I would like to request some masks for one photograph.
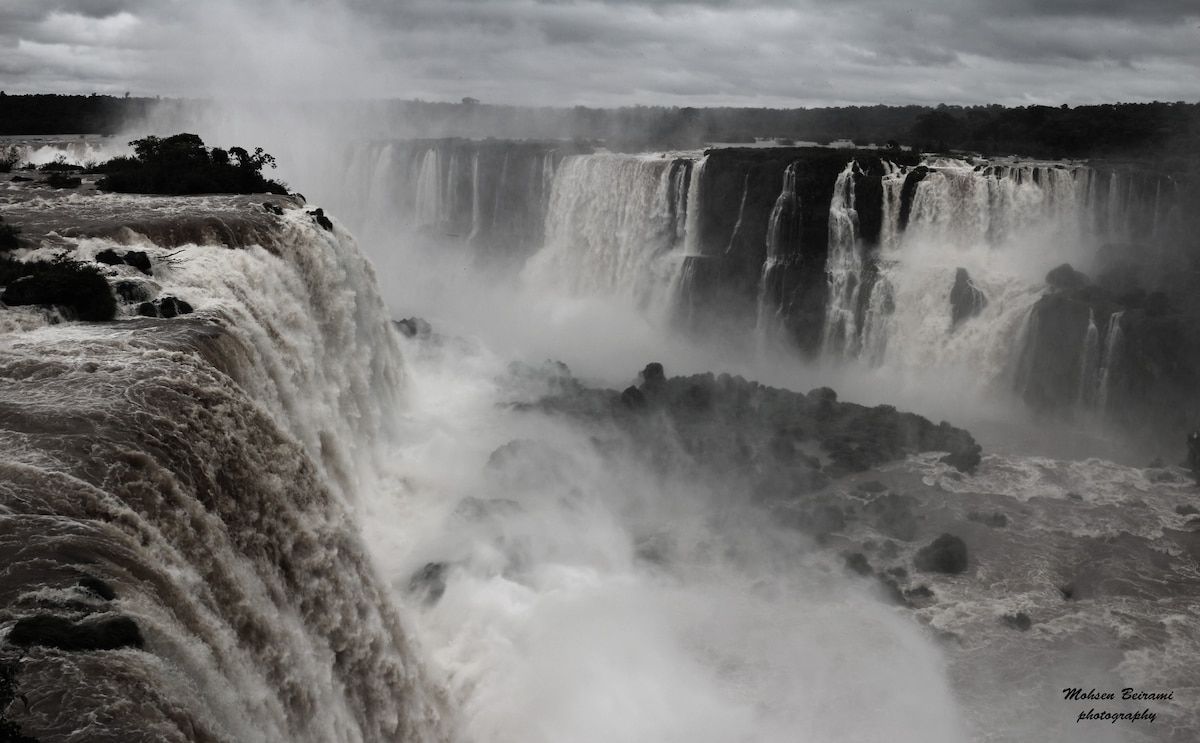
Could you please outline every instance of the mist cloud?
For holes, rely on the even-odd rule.
[[[0,9],[0,85],[10,92],[136,93],[145,95],[331,99],[382,97],[452,100],[470,96],[497,103],[606,106],[631,104],[785,106],[891,103],[1045,103],[1200,99],[1200,13],[1192,2],[1048,1],[920,0],[901,6],[876,0],[719,0],[675,2],[636,0],[416,0],[400,3],[377,0],[222,0],[201,4],[156,3],[145,0],[17,0]]]

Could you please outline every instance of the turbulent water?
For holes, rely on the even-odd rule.
[[[731,359],[719,349],[667,333],[700,246],[697,210],[707,162],[695,153],[662,156],[473,153],[459,142],[456,154],[399,145],[351,161],[372,174],[364,191],[342,183],[395,318],[421,313],[434,331],[398,334],[378,292],[376,275],[340,221],[324,230],[299,200],[279,199],[280,217],[249,197],[165,199],[7,187],[1,213],[41,244],[21,256],[92,259],[105,248],[148,252],[152,276],[125,265],[103,269],[135,295],[180,297],[197,311],[174,319],[140,318],[131,300],[112,323],[77,323],[38,308],[0,308],[0,593],[0,637],[27,617],[50,613],[87,627],[125,616],[137,623],[144,645],[97,651],[27,648],[7,716],[38,740],[899,741],[1191,741],[1200,726],[1200,601],[1195,592],[1200,549],[1189,521],[1196,488],[1181,467],[1135,468],[1099,459],[1017,455],[998,433],[975,474],[962,474],[928,453],[836,480],[824,492],[848,514],[867,513],[881,496],[909,503],[911,532],[852,517],[820,541],[777,518],[737,480],[710,482],[680,449],[665,463],[648,463],[609,421],[549,414],[531,403],[563,388],[562,358],[585,384],[623,388],[647,361],[665,361],[668,374],[728,369],[796,389],[854,381],[853,373],[764,357]],[[886,377],[905,367],[958,366],[999,375],[1014,338],[1046,269],[1007,249],[1035,232],[1069,244],[1098,192],[1082,171],[1053,169],[1034,185],[1013,172],[984,194],[978,173],[946,163],[915,191],[903,236],[897,228],[905,169],[885,174],[880,281],[864,282],[851,169],[838,181],[830,208],[830,310],[843,312],[823,340],[875,361],[860,377],[881,403],[907,392]],[[798,230],[797,171],[776,184],[759,282],[773,282],[784,236]],[[914,570],[915,552],[947,530],[970,545],[969,570],[953,576]],[[963,265],[990,299],[978,321],[951,334],[944,294]],[[542,223],[531,233],[484,218],[501,171]],[[488,272],[474,256],[502,231],[509,251],[530,256],[520,273]],[[768,295],[755,284],[745,333],[762,339],[780,333]],[[1103,391],[1104,352],[1120,343],[1120,320],[1095,330],[1095,384]],[[856,552],[907,597],[899,606],[879,582],[845,568]],[[1088,713],[1153,712],[1155,720],[1076,720]],[[1116,701],[1064,700],[1064,688],[1117,693]],[[1123,687],[1172,698],[1122,702]],[[749,180],[735,209],[748,212]]]

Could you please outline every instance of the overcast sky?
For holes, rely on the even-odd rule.
[[[0,88],[10,93],[49,92],[276,99],[374,97],[456,101],[467,95],[492,103],[568,106],[661,105],[798,107],[855,104],[1001,103],[1007,105],[1149,101],[1200,101],[1200,0],[691,0],[680,2],[637,0],[1,0],[0,5]]]

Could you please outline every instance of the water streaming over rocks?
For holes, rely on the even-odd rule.
[[[399,405],[399,357],[382,303],[368,292],[372,272],[344,231],[326,232],[298,203],[283,201],[279,218],[244,197],[179,199],[82,195],[10,201],[4,211],[34,239],[33,256],[68,251],[72,259],[86,261],[103,250],[134,246],[150,255],[152,278],[124,265],[106,269],[113,280],[143,282],[147,291],[183,297],[196,313],[172,319],[139,319],[129,304],[114,323],[59,323],[37,307],[3,310],[0,413],[0,592],[10,660],[15,637],[24,637],[17,682],[24,699],[7,710],[26,734],[41,740],[404,740],[445,740],[441,701],[376,575],[355,524],[356,501],[374,469],[375,445],[387,432],[383,412]],[[35,632],[40,617],[53,617],[74,638],[119,619],[133,620],[141,639],[96,653]],[[226,229],[188,231],[187,222],[197,217]],[[41,240],[33,227],[52,228]]]

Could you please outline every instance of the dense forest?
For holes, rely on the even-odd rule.
[[[809,109],[634,107],[616,108],[534,108],[485,104],[469,97],[460,102],[384,101],[331,104],[314,102],[296,105],[303,114],[316,118],[359,117],[362,130],[389,135],[530,138],[596,139],[615,149],[694,148],[710,142],[749,142],[759,139],[824,143],[847,139],[859,145],[903,146],[930,152],[958,150],[990,155],[1011,154],[1047,158],[1087,158],[1162,154],[1200,156],[1200,103],[1136,103],[1083,106],[859,106]],[[204,101],[97,96],[5,95],[0,91],[0,135],[111,134],[153,112],[185,128],[190,116],[215,104]]]

